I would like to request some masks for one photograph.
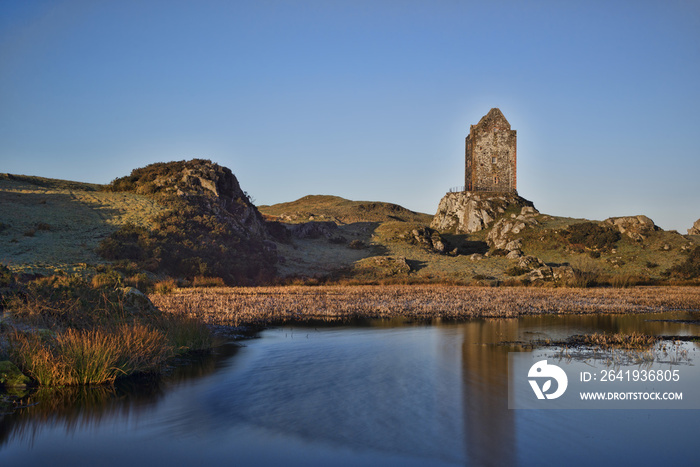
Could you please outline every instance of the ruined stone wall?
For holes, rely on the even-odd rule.
[[[516,130],[510,130],[510,126],[498,109],[493,109],[476,125],[472,125],[465,146],[465,186],[467,191],[516,192]]]

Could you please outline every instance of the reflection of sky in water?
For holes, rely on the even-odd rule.
[[[697,328],[688,324],[653,321],[638,316],[539,316],[521,319],[481,321],[432,327],[299,328],[270,330],[198,378],[163,384],[156,393],[145,397],[133,395],[108,402],[99,414],[90,412],[82,423],[72,423],[69,430],[59,416],[42,424],[39,416],[0,421],[7,436],[0,447],[0,465],[25,464],[73,465],[77,462],[107,465],[191,465],[195,463],[254,465],[582,465],[641,464],[679,462],[690,464],[694,430],[700,411],[546,410],[508,410],[507,393],[508,352],[517,348],[497,342],[545,338],[556,339],[572,334],[597,331],[643,331],[678,335],[698,332]]]

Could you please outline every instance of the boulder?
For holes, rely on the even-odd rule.
[[[538,212],[534,209],[533,203],[515,194],[506,193],[463,192],[447,193],[441,200],[436,213],[431,224],[431,228],[441,231],[453,231],[457,233],[471,233],[485,229],[491,226],[498,217],[514,206],[531,209],[534,213]]]
[[[651,219],[643,215],[636,216],[608,218],[604,222],[617,229],[621,233],[637,241],[642,241],[648,236],[650,232],[660,230]]]
[[[119,289],[122,293],[124,308],[126,310],[133,314],[153,313],[157,311],[157,309],[146,295],[139,290],[133,287],[124,287]]]
[[[518,267],[525,269],[529,269],[531,270],[540,268],[547,267],[545,263],[540,259],[534,256],[528,255],[521,258],[518,263]]]
[[[543,266],[532,270],[528,273],[527,278],[533,281],[538,280],[547,280],[553,278],[552,268],[547,266]]]
[[[448,242],[435,230],[428,227],[419,227],[411,231],[412,240],[411,241],[423,246],[427,249],[439,253],[445,253],[448,249]]]
[[[7,388],[21,387],[25,387],[31,382],[30,378],[25,375],[10,361],[0,361],[0,386]]]
[[[698,219],[694,224],[692,228],[690,229],[688,229],[688,235],[700,235],[700,219]]]
[[[504,249],[510,252],[516,250],[520,250],[522,247],[522,239],[518,238],[514,240],[509,242],[505,245]]]
[[[522,257],[523,255],[522,251],[518,249],[514,249],[510,251],[509,252],[506,256],[507,259],[517,259]]]
[[[552,272],[554,280],[564,280],[573,279],[575,275],[574,269],[569,266],[560,266],[552,268]]]

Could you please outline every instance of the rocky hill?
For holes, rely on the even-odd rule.
[[[118,268],[147,271],[158,277],[170,276],[192,279],[214,276],[230,284],[250,284],[280,281],[341,279],[362,282],[434,282],[508,284],[537,282],[570,285],[653,283],[668,280],[695,280],[700,274],[700,237],[692,228],[687,236],[658,228],[652,220],[642,215],[609,218],[601,221],[551,216],[538,212],[530,201],[515,195],[476,193],[448,193],[440,203],[435,216],[417,213],[391,203],[347,200],[336,196],[307,196],[296,201],[255,208],[230,170],[203,159],[148,165],[105,186],[14,175],[0,175],[0,261],[17,272],[48,273],[58,270],[80,271],[108,261]]]
[[[700,219],[698,219],[694,224],[692,228],[688,229],[688,235],[700,235]]]
[[[231,170],[207,160],[195,160],[153,164],[133,171],[129,176],[116,179],[106,189],[117,192],[125,191],[150,196],[168,210],[162,214],[154,217],[150,228],[125,225],[102,242],[97,252],[107,259],[133,261],[146,270],[191,278],[198,276],[213,276],[221,278],[230,284],[248,284],[269,281],[275,274],[275,265],[278,261],[275,244],[269,240],[266,226],[261,214],[242,190]]]
[[[299,223],[313,221],[329,221],[339,224],[349,224],[359,222],[383,222],[392,221],[428,223],[432,219],[431,215],[415,212],[398,205],[390,203],[373,201],[354,201],[335,196],[321,195],[308,195],[295,201],[270,205],[259,206],[260,211],[270,218],[287,223]]]

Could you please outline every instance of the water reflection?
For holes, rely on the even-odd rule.
[[[515,465],[516,439],[514,413],[504,408],[504,401],[508,401],[508,352],[518,350],[517,346],[497,345],[504,341],[512,342],[519,339],[519,326],[517,320],[491,320],[475,322],[463,327],[462,360],[462,389],[464,402],[463,415],[465,426],[465,443],[466,453],[473,465],[496,466]]]
[[[157,404],[167,391],[171,391],[190,380],[203,377],[216,371],[220,364],[234,355],[240,347],[236,344],[219,348],[216,353],[190,356],[176,363],[182,364],[172,368],[163,376],[154,377],[150,376],[135,377],[118,381],[112,386],[72,387],[51,389],[41,388],[28,394],[20,399],[21,408],[11,413],[0,415],[0,446],[12,442],[32,447],[36,439],[46,427],[59,428],[67,434],[86,431],[117,419],[139,418],[145,411]]]
[[[176,466],[206,460],[217,465],[235,459],[242,465],[308,465],[341,464],[530,465],[545,439],[557,441],[550,460],[553,465],[562,459],[575,466],[577,458],[587,459],[588,448],[575,443],[598,432],[590,429],[593,422],[633,430],[624,424],[640,425],[638,418],[612,417],[608,414],[532,414],[508,409],[508,352],[523,350],[517,343],[534,339],[562,339],[570,335],[589,332],[639,332],[674,335],[698,334],[698,326],[658,319],[695,317],[687,314],[642,316],[536,316],[518,319],[481,320],[458,324],[403,327],[380,321],[364,327],[308,328],[284,328],[269,330],[243,348],[227,347],[188,366],[179,367],[166,377],[149,380],[130,380],[111,388],[91,388],[36,393],[28,402],[38,404],[0,419],[0,464],[50,462],[57,466],[56,459],[93,460],[95,454],[111,453],[99,462],[104,465],[143,465],[156,459]],[[667,417],[678,422],[684,415],[675,414]],[[607,438],[598,436],[596,443],[605,444]],[[126,443],[131,447],[126,453],[121,447]]]

